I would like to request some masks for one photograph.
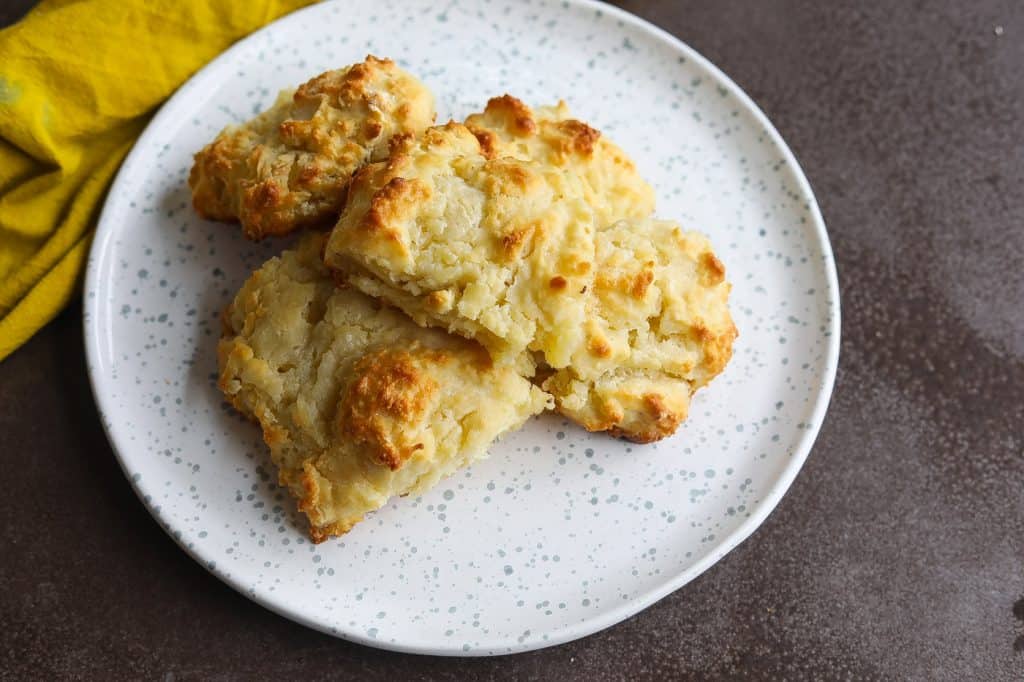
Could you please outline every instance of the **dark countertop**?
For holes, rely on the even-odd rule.
[[[679,36],[722,68],[760,104],[795,151],[818,195],[838,262],[843,306],[842,360],[830,411],[811,456],[790,491],[760,530],[701,578],[621,625],[574,643],[511,657],[466,660],[419,657],[374,650],[327,637],[274,615],[220,583],[174,545],[134,497],[101,430],[85,372],[80,310],[76,304],[0,365],[0,463],[4,471],[0,565],[0,678],[341,678],[380,679],[434,678],[603,679],[689,677],[1024,679],[1024,20],[1024,6],[1014,0],[899,2],[635,0],[622,5]],[[12,22],[30,2],[8,2],[0,12],[0,23]]]

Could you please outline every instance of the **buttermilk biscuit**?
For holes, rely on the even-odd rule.
[[[587,304],[584,344],[573,354],[570,364],[547,378],[542,386],[556,397],[558,411],[593,431],[607,431],[643,443],[669,436],[686,417],[692,394],[722,372],[731,357],[736,330],[728,308],[729,285],[725,280],[725,271],[704,235],[683,231],[674,222],[647,219],[639,221],[621,221],[596,231],[596,274]]]
[[[561,169],[578,179],[580,193],[594,210],[596,223],[602,226],[621,219],[648,217],[654,210],[654,190],[640,176],[634,164],[624,152],[596,129],[581,121],[571,118],[567,105],[561,101],[555,106],[539,107],[535,111],[516,98],[506,94],[489,100],[483,113],[470,115],[464,123],[477,138],[484,154],[491,159],[506,156],[536,161],[549,167]]]
[[[312,233],[296,248],[268,261],[250,277],[224,314],[224,333],[218,348],[220,390],[239,411],[259,421],[282,485],[287,486],[310,521],[310,536],[317,542],[346,531],[393,496],[422,492],[457,469],[483,457],[492,440],[549,406],[550,398],[507,366],[496,366],[481,346],[438,330],[422,329],[399,312],[382,306],[356,291],[337,287],[321,261],[324,236]]]
[[[327,265],[362,292],[396,305],[420,323],[441,326],[482,343],[499,361],[515,360],[537,350],[551,366],[564,367],[583,338],[586,293],[594,278],[593,210],[573,186],[573,179],[559,168],[509,157],[487,158],[475,136],[462,124],[451,123],[427,130],[420,138],[401,141],[387,162],[369,165],[358,171],[349,190],[349,199],[324,251]]]
[[[368,56],[364,62],[317,76],[294,91],[283,91],[272,108],[241,126],[229,126],[196,155],[189,179],[194,207],[201,216],[212,219],[240,222],[246,236],[256,240],[268,235],[283,235],[300,227],[333,220],[341,208],[352,173],[366,162],[386,158],[390,141],[404,134],[419,134],[434,121],[433,97],[423,84],[388,60]]]

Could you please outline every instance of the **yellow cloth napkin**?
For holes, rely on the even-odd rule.
[[[245,35],[310,0],[45,0],[18,23],[0,32],[0,361],[58,313],[75,294],[102,199],[117,168],[155,108],[201,66]]]

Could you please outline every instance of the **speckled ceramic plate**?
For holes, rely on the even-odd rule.
[[[111,189],[91,254],[84,301],[89,370],[106,431],[132,484],[156,518],[184,549],[225,582],[276,612],[337,636],[379,647],[435,654],[484,655],[528,650],[571,640],[614,624],[680,587],[708,568],[753,531],[779,501],[807,456],[827,406],[837,362],[839,325],[836,274],[824,225],[807,182],[786,145],[754,104],[713,65],[668,34],[620,10],[589,2],[363,0],[318,5],[285,18],[236,45],[193,78],[160,111],[136,145]],[[282,242],[246,243],[237,229],[200,220],[191,212],[186,180],[192,154],[229,122],[243,120],[271,104],[278,89],[360,59],[368,52],[393,58],[422,77],[438,96],[440,116],[460,118],[506,90],[536,105],[565,98],[578,116],[596,125],[632,154],[658,191],[658,213],[709,233],[733,281],[732,307],[740,333],[734,359],[723,376],[696,396],[689,420],[672,439],[640,447],[584,431],[550,414],[494,445],[489,459],[459,473],[423,497],[395,500],[342,538],[316,546],[306,539],[304,522],[279,488],[257,429],[228,410],[214,385],[219,313],[252,269],[282,248]]]

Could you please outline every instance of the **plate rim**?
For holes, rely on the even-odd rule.
[[[623,9],[595,0],[564,0],[565,7],[598,10],[647,33],[697,64],[725,88],[767,133],[793,174],[798,189],[808,200],[808,210],[814,233],[820,245],[828,298],[832,301],[824,371],[809,419],[787,463],[753,513],[701,559],[663,583],[618,606],[567,626],[543,640],[539,637],[512,650],[513,655],[566,643],[607,629],[644,610],[691,582],[721,560],[760,527],[785,495],[810,454],[831,401],[839,361],[841,326],[841,300],[836,263],[825,223],[812,188],[792,150],[756,102],[716,65],[669,31]],[[509,654],[482,648],[468,650],[377,640],[357,631],[330,627],[292,606],[278,595],[247,587],[231,573],[211,564],[198,545],[188,547],[186,534],[174,528],[146,502],[143,482],[133,479],[124,453],[113,422],[106,417],[115,411],[103,386],[106,379],[99,370],[101,333],[98,298],[87,293],[97,291],[104,258],[115,232],[111,224],[112,206],[127,180],[128,172],[183,101],[235,56],[268,32],[278,30],[281,24],[299,21],[304,15],[331,4],[323,1],[292,12],[243,37],[197,71],[166,100],[146,126],[126,156],[106,194],[88,256],[82,302],[87,372],[103,430],[123,473],[143,506],[169,537],[197,563],[229,587],[263,607],[301,625],[338,638],[379,649],[437,656],[477,657]]]

